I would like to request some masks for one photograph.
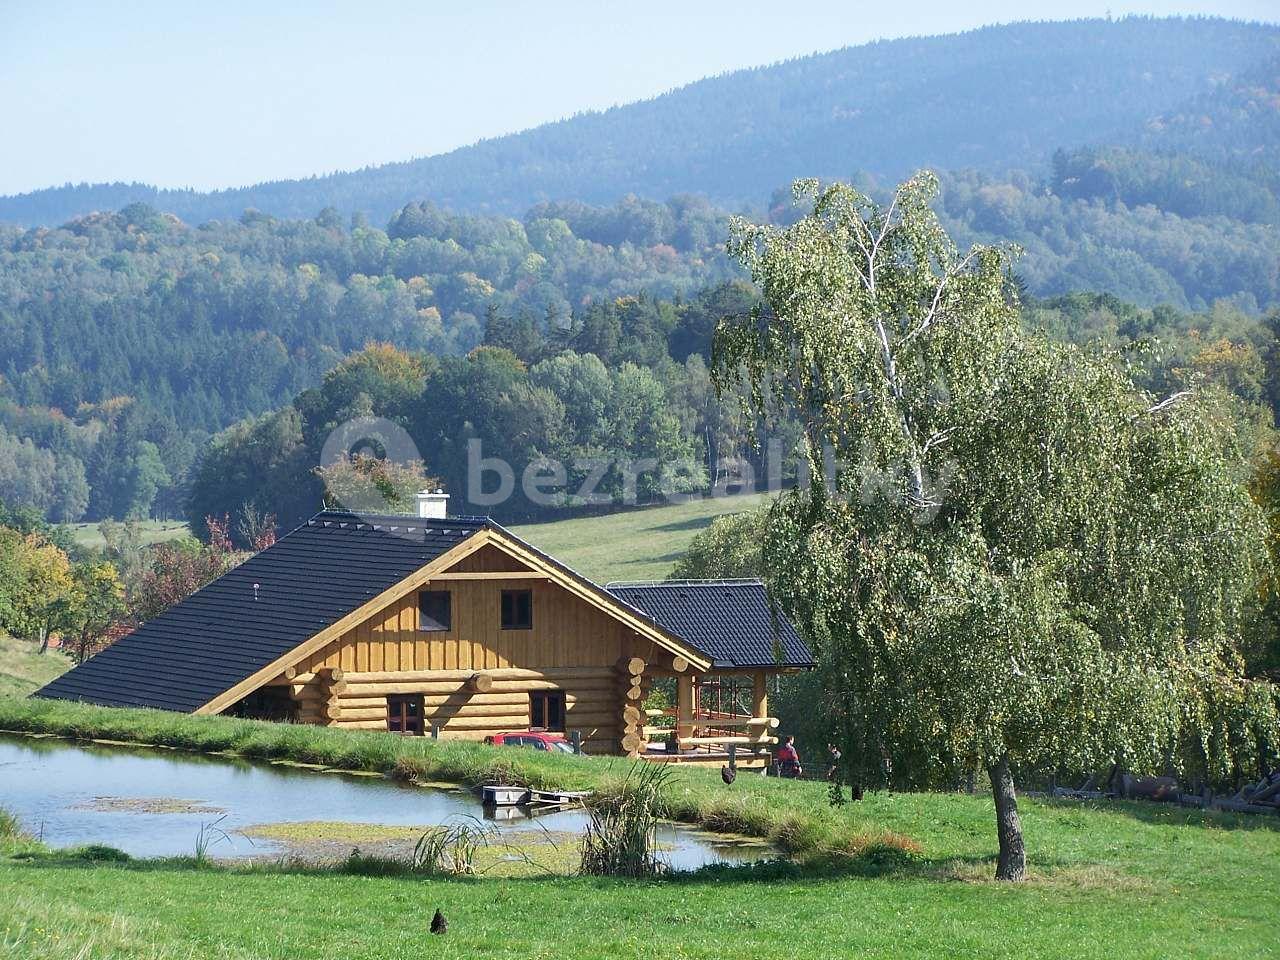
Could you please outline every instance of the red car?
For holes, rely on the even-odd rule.
[[[570,742],[561,734],[538,731],[520,731],[503,733],[486,738],[484,742],[494,745],[502,745],[526,747],[544,751],[556,751],[573,754],[574,750]]]

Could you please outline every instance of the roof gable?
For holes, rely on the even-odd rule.
[[[322,646],[361,617],[374,602],[388,602],[470,555],[494,547],[521,564],[547,570],[553,580],[700,670],[711,664],[707,653],[634,607],[485,518],[422,519],[404,516],[372,516],[325,511],[89,660],[37,691],[35,696],[91,702],[115,706],[143,706],[185,712],[217,712],[270,679],[283,662],[299,659]]]

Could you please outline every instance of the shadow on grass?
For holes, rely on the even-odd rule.
[[[683,552],[675,551],[654,557],[637,558],[618,562],[616,566],[623,567],[629,567],[633,566],[642,567],[649,567],[657,563],[673,564],[684,556]]]
[[[699,531],[709,526],[719,516],[699,516],[677,521],[668,522],[648,528],[650,532],[670,532]]]
[[[1152,825],[1176,827],[1197,827],[1226,830],[1257,830],[1280,831],[1280,816],[1264,814],[1250,814],[1182,806],[1178,804],[1133,800],[1077,800],[1061,797],[1036,797],[1036,803],[1047,810],[1118,814]]]
[[[316,863],[287,857],[271,862],[230,863],[187,856],[159,858],[134,858],[113,848],[94,846],[64,850],[18,852],[5,859],[29,868],[58,870],[109,869],[141,873],[179,873],[224,874],[229,876],[284,875],[315,877],[357,876],[473,883],[497,879],[503,883],[531,884],[569,880],[605,888],[623,883],[682,887],[727,883],[821,883],[850,878],[949,881],[980,868],[990,874],[994,869],[994,857],[955,857],[937,861],[890,847],[870,848],[857,855],[829,855],[800,862],[777,858],[744,864],[716,864],[693,871],[675,871],[644,879],[590,876],[549,872],[518,876],[459,875],[415,869],[407,860],[358,854],[333,863]]]

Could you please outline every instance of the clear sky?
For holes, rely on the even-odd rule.
[[[1251,20],[1280,20],[1279,0],[986,0],[963,4],[948,0],[917,0],[911,3],[724,0],[581,0],[328,3],[323,0],[219,0],[190,3],[179,0],[0,0],[0,195],[68,182],[125,180],[205,189],[354,168],[427,155],[582,111],[645,98],[710,74],[882,38],[954,32],[994,22],[1127,14],[1211,14]]]

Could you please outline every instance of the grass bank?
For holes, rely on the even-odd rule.
[[[623,759],[580,757],[488,746],[471,742],[395,737],[377,733],[216,717],[199,717],[154,710],[108,708],[57,701],[0,699],[0,729],[87,739],[102,739],[269,760],[284,760],[345,770],[381,773],[405,780],[476,785],[489,782],[518,783],[538,788],[615,790],[633,765]],[[801,784],[742,774],[732,789],[724,787],[716,770],[681,768],[674,772],[663,795],[664,816],[717,831],[766,839],[797,855],[863,855],[892,851],[911,856],[919,847],[910,837],[861,819],[831,816],[826,791],[821,784]]]
[[[1164,960],[1172,956],[1260,960],[1277,956],[1275,919],[1280,912],[1280,822],[1150,805],[1022,802],[1032,879],[1016,886],[992,883],[993,817],[988,798],[937,794],[872,794],[862,803],[831,809],[819,784],[738,782],[728,789],[697,773],[682,771],[677,788],[701,797],[760,798],[786,817],[821,819],[834,836],[882,830],[913,837],[922,851],[912,856],[872,856],[728,869],[647,881],[561,876],[491,879],[426,877],[350,864],[326,870],[289,863],[223,867],[192,860],[114,861],[99,851],[51,851],[0,822],[0,956],[49,960],[244,958],[259,960],[389,960],[406,956],[679,960],[772,960],[812,957]],[[0,725],[60,726],[65,734],[180,738],[186,746],[237,747],[258,756],[278,748],[261,725],[189,718],[167,732],[159,717],[135,711],[25,712],[3,703]],[[608,762],[526,755],[504,758],[497,748],[392,741],[438,771],[481,771],[497,760],[557,782],[591,783],[611,775]],[[368,767],[387,758],[365,738],[337,731],[308,745],[316,762],[346,758]],[[447,935],[434,938],[426,928],[438,907],[450,921]]]

